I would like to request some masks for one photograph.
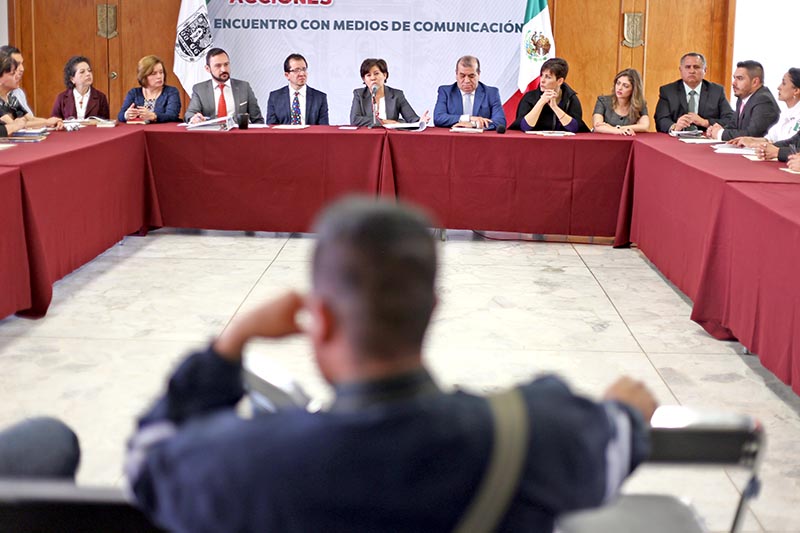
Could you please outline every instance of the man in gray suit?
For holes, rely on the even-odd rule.
[[[707,137],[725,141],[738,137],[763,137],[780,116],[780,109],[770,91],[763,84],[764,75],[763,66],[757,61],[748,60],[739,62],[733,76],[732,88],[737,100],[735,122],[729,127],[716,125],[707,131]]]
[[[720,122],[723,126],[732,126],[735,122],[735,116],[726,98],[724,89],[721,85],[705,80],[706,62],[702,53],[690,52],[681,57],[679,69],[681,79],[660,87],[659,98],[656,108],[655,117],[657,131],[666,133],[674,131],[706,129]]]
[[[265,123],[255,95],[248,82],[230,78],[230,61],[227,53],[222,48],[211,48],[206,55],[206,71],[210,73],[212,80],[198,83],[193,86],[191,99],[185,114],[185,121],[192,123],[197,123],[211,118],[231,115],[235,116],[241,113],[248,113],[250,123]]]

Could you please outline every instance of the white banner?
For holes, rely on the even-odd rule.
[[[185,91],[191,94],[193,85],[208,78],[207,73],[204,68],[206,52],[211,48],[213,41],[206,4],[206,0],[182,0],[176,31],[176,38],[174,58],[174,71]]]
[[[230,55],[232,77],[249,81],[265,116],[269,92],[287,84],[283,71],[283,60],[291,53],[300,53],[307,59],[309,70],[308,85],[328,94],[331,124],[347,124],[354,89],[363,86],[359,71],[360,63],[368,56],[387,60],[389,71],[388,86],[404,90],[409,102],[419,115],[428,109],[432,115],[438,86],[455,83],[455,62],[463,55],[475,55],[481,60],[481,82],[498,87],[503,102],[516,91],[519,65],[519,50],[526,0],[483,1],[475,0],[209,0],[208,9],[214,45],[225,49]]]

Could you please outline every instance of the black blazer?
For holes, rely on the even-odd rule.
[[[384,85],[384,95],[387,120],[399,120],[401,114],[405,122],[418,122],[420,118],[407,101],[402,90],[394,89]],[[350,124],[357,126],[368,126],[372,124],[372,98],[370,90],[366,87],[353,90],[354,95],[350,113]]]
[[[557,106],[579,122],[579,132],[589,132],[588,128],[582,119],[582,107],[576,92],[567,84],[563,83],[561,87],[562,96]],[[530,112],[541,97],[542,89],[538,88],[526,93],[521,100],[518,106],[515,120],[508,129],[520,130],[523,118]],[[536,124],[531,126],[533,130],[556,131],[566,130],[548,104],[542,110]]]
[[[655,113],[655,118],[657,131],[667,133],[672,125],[676,123],[681,116],[688,113],[688,103],[683,81],[679,80],[672,83],[661,86],[659,90],[659,98]],[[711,125],[719,123],[725,128],[735,126],[736,117],[727,100],[724,89],[721,85],[704,80],[701,83],[700,97],[698,103],[698,115],[708,120]]]
[[[780,115],[780,110],[777,103],[768,88],[763,86],[752,94],[743,109],[739,112],[742,105],[741,99],[737,99],[736,115],[734,124],[723,131],[722,140],[728,140],[742,136],[763,137],[772,125],[776,123]]]
[[[798,133],[787,139],[782,140],[775,143],[775,146],[779,148],[778,160],[784,162],[788,161],[788,157],[793,153],[800,151],[800,133]]]

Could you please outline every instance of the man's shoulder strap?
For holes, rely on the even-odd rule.
[[[494,438],[491,453],[484,476],[469,505],[454,530],[457,533],[491,532],[496,529],[505,515],[518,486],[527,455],[528,437],[530,431],[528,414],[523,396],[518,387],[487,398],[494,422]]]

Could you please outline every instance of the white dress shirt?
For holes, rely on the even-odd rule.
[[[468,110],[464,109],[462,114],[459,118],[459,122],[469,122],[472,115],[473,115],[472,110],[474,109],[475,101],[475,90],[471,93],[467,93],[459,89],[462,99],[462,105],[463,107],[464,98],[466,94],[471,94],[472,98],[471,100],[473,109]]]
[[[685,89],[687,104],[690,98],[689,93],[693,90],[696,92],[696,96],[695,96],[697,104],[697,108],[696,112],[699,111],[699,104],[700,96],[702,88],[702,82],[697,85],[697,87],[693,89],[689,86],[685,83],[683,84]]]
[[[75,87],[73,90],[73,96],[75,101],[76,115],[75,119],[82,120],[86,118],[86,112],[90,95],[90,90],[87,91],[86,94],[82,95],[79,92]]]

